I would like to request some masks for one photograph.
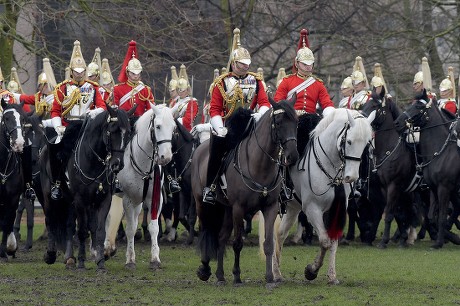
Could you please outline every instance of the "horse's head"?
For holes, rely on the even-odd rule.
[[[342,129],[339,130],[337,136],[337,146],[341,158],[344,163],[343,180],[346,183],[350,183],[356,180],[359,176],[359,168],[363,151],[371,140],[372,136],[372,129],[366,118],[356,111],[346,110],[346,120]]]
[[[422,127],[426,125],[430,118],[429,112],[431,108],[433,103],[431,99],[427,95],[425,88],[423,92],[415,97],[413,102],[395,121],[395,126],[400,133],[406,129],[406,123],[412,124],[414,126]]]
[[[21,153],[23,150],[25,142],[24,133],[24,122],[25,114],[22,108],[22,104],[8,104],[2,98],[1,104],[3,111],[1,122],[1,128],[4,135],[4,138],[8,141],[10,146],[13,151]]]
[[[107,105],[107,112],[104,117],[105,121],[103,129],[103,140],[108,154],[106,159],[106,161],[111,172],[118,173],[124,167],[123,160],[124,151],[128,142],[131,128],[129,121],[129,117],[131,110],[127,112],[119,108],[115,109]]]
[[[156,146],[156,150],[157,150],[155,158],[157,163],[160,165],[166,165],[171,161],[172,157],[172,139],[176,126],[172,113],[171,109],[164,105],[152,105],[153,115],[151,121],[150,133],[152,141]]]
[[[370,123],[375,130],[378,130],[385,121],[388,110],[387,102],[384,96],[383,97],[375,92],[374,91],[371,97],[363,106],[360,112],[365,116],[369,118]]]
[[[299,154],[297,150],[297,129],[298,119],[293,106],[297,97],[295,96],[289,101],[279,101],[277,104],[270,96],[270,102],[272,106],[272,110],[266,112],[270,112],[271,122],[272,139],[282,147],[283,153],[283,158],[282,163],[287,166],[293,164],[298,160]]]

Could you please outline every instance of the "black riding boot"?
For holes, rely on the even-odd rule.
[[[25,194],[26,199],[33,201],[35,200],[36,196],[35,190],[33,189],[32,184],[32,147],[33,146],[29,145],[24,147],[23,152],[21,156],[22,167],[25,186]]]
[[[181,187],[179,183],[176,178],[176,171],[175,164],[171,163],[167,168],[166,170],[167,174],[166,177],[168,181],[168,188],[169,192],[168,196],[172,197],[172,194],[176,193],[181,191]]]
[[[51,199],[55,200],[59,200],[63,197],[60,178],[60,174],[62,167],[62,162],[59,158],[59,152],[60,144],[48,144],[49,153],[49,157],[51,172]]]
[[[217,198],[216,191],[216,179],[219,173],[220,168],[222,160],[226,152],[226,137],[220,137],[215,135],[211,135],[210,141],[209,152],[209,156],[206,181],[206,186],[203,191],[203,202],[209,204],[214,204]]]

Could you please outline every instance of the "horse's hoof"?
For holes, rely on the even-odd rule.
[[[129,270],[135,270],[136,268],[136,264],[131,262],[132,263],[129,263],[125,264],[125,268]]]
[[[208,267],[204,267],[202,264],[198,269],[197,271],[197,275],[199,279],[203,281],[207,281],[210,277],[211,275],[211,271],[209,265]]]
[[[443,246],[444,245],[439,243],[435,243],[430,247],[433,249],[441,249]]]
[[[225,278],[224,280],[220,280],[216,281],[216,286],[225,286],[227,282],[226,282]]]
[[[350,245],[351,241],[344,238],[339,241],[339,245],[343,246],[347,246]]]
[[[151,261],[149,265],[149,268],[153,270],[154,271],[161,269],[161,263],[158,261]]]
[[[97,267],[96,272],[98,275],[102,275],[107,274],[108,271],[107,270],[104,266],[103,268],[98,268]]]
[[[305,278],[310,281],[311,281],[317,278],[317,276],[318,272],[314,272],[312,271],[312,267],[309,263],[305,269],[304,275],[305,273]]]
[[[387,244],[383,243],[385,242],[379,242],[381,243],[377,244],[377,248],[382,249],[386,249],[387,248]]]
[[[337,279],[332,279],[334,280],[329,280],[328,283],[328,285],[339,285],[340,283],[341,282]]]
[[[110,257],[114,257],[116,255],[117,251],[117,249],[115,249],[110,252]]]
[[[75,258],[71,257],[67,259],[65,263],[66,267],[66,269],[70,270],[74,270],[76,267],[76,263]]]
[[[47,251],[44,255],[44,259],[45,263],[49,264],[54,264],[56,262],[57,254],[55,251]]]
[[[271,290],[278,287],[280,283],[275,281],[276,282],[272,282],[266,283],[266,289]]]
[[[279,277],[275,277],[274,280],[275,283],[282,283],[283,281],[283,277],[281,276]]]

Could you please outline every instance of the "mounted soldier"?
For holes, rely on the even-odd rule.
[[[177,83],[177,89],[178,97],[176,101],[172,107],[173,116],[189,131],[191,131],[194,125],[194,122],[197,116],[199,108],[197,100],[191,96],[191,87],[188,78],[185,65],[182,64],[180,67],[179,76]]]
[[[80,122],[83,116],[88,114],[93,118],[107,108],[99,92],[99,87],[97,83],[85,79],[86,75],[86,64],[82,54],[79,41],[77,40],[74,45],[70,63],[70,78],[57,85],[54,91],[54,99],[51,110],[51,123],[57,134],[55,144],[60,142],[67,126],[75,120]],[[50,147],[50,162],[52,166],[52,183],[51,198],[55,200],[62,198],[61,182],[57,180],[59,172],[65,167],[67,160],[59,159],[56,155],[51,153],[53,146],[51,143]]]
[[[132,122],[133,123],[143,114],[148,110],[151,109],[151,104],[154,105],[154,97],[151,88],[143,83],[141,80],[141,73],[143,68],[138,58],[137,47],[135,41],[130,41],[128,49],[118,79],[120,83],[114,86],[113,93],[113,104],[127,111],[129,111],[134,105],[138,105],[133,115]]]
[[[353,95],[354,87],[353,89],[352,78],[349,76],[343,80],[340,88],[341,92],[342,98],[339,102],[338,107],[341,108],[345,108],[350,109],[350,102]]]
[[[100,70],[102,65],[101,58],[101,54],[100,56],[101,51],[100,48],[95,48],[95,53],[92,60],[88,65],[87,70],[87,74],[88,80],[95,82],[99,84],[100,80]]]
[[[113,102],[109,99],[112,93],[115,84],[108,61],[109,60],[105,58],[103,59],[102,59],[100,79],[100,84],[99,91],[103,99],[107,104],[111,104]]]
[[[440,98],[437,102],[438,102],[438,106],[441,110],[444,109],[450,113],[455,116],[458,110],[457,103],[455,99],[456,94],[455,87],[455,80],[453,71],[453,67],[448,67],[448,74],[446,78],[442,80],[439,86]]]
[[[256,121],[271,107],[264,89],[262,81],[258,75],[249,71],[251,61],[251,57],[247,49],[241,47],[240,38],[240,31],[237,27],[233,32],[234,34],[232,48],[227,68],[229,72],[221,75],[214,81],[214,87],[212,93],[209,113],[211,118],[210,122],[212,126],[213,132],[210,139],[209,156],[206,180],[206,186],[203,190],[203,203],[214,204],[216,200],[216,178],[219,172],[222,159],[228,150],[232,149],[242,138],[245,127],[249,124],[252,115]],[[243,127],[242,131],[238,131],[237,127],[229,123],[234,117],[238,122],[238,127]],[[250,109],[254,109],[257,105],[259,109],[257,113],[253,113]]]
[[[324,117],[334,110],[334,105],[322,80],[313,75],[315,59],[312,51],[309,47],[308,36],[308,30],[302,29],[300,33],[300,37],[294,62],[292,69],[293,73],[283,78],[277,89],[274,97],[275,101],[288,100],[297,97],[294,106],[299,119],[297,135],[297,149],[301,155],[309,139],[309,134],[321,119],[320,115],[317,112],[317,103],[319,103]],[[281,193],[281,202],[286,202],[292,200],[292,185],[287,178],[286,186]]]
[[[353,72],[351,76],[354,90],[354,93],[350,101],[350,109],[359,110],[361,109],[363,104],[366,103],[369,98],[369,92],[368,94],[369,85],[368,81],[362,60],[361,56],[356,56],[355,63],[353,68]]]

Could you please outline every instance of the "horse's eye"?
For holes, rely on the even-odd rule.
[[[347,144],[350,145],[352,144],[352,141],[351,140],[347,140]]]
[[[156,129],[159,130],[161,129],[161,125],[156,125]]]

